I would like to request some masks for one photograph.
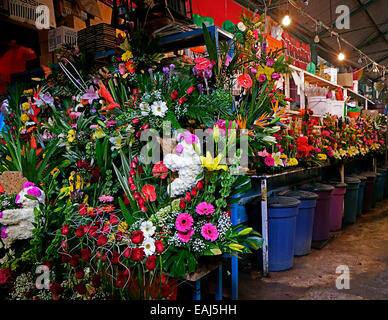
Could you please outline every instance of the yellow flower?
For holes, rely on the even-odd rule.
[[[26,130],[27,129],[26,126],[23,126],[19,128],[19,132],[23,131],[21,130]]]
[[[69,177],[70,191],[73,192],[78,189],[83,189],[84,185],[84,180],[82,176],[74,171],[72,171]],[[75,179],[75,184],[74,182]]]
[[[125,222],[121,222],[118,227],[118,229],[119,231],[124,233],[128,228],[128,224]]]
[[[283,154],[281,154],[280,157],[282,159],[287,159],[288,158],[287,155]]]
[[[76,136],[76,131],[73,129],[72,129],[68,131],[68,136],[67,134],[68,142],[72,143],[75,140]]]
[[[12,158],[8,155],[6,156],[6,160],[8,160],[10,162],[12,162]]]
[[[105,136],[105,133],[100,126],[98,126],[97,131],[93,134],[92,138],[93,136],[93,139],[99,139]]]
[[[25,111],[26,111],[30,110],[30,106],[28,102],[24,102],[22,105],[22,109]]]
[[[267,78],[270,82],[272,79],[272,75],[275,71],[275,69],[267,66],[266,65],[265,66],[261,66],[257,69],[257,73],[256,76],[257,80],[259,80],[259,76],[262,74],[266,75]]]
[[[57,172],[61,172],[60,171],[57,167],[53,169],[50,173],[51,175],[55,175]]]
[[[24,123],[30,120],[29,116],[25,113],[23,113],[20,118],[20,120]]]
[[[60,195],[62,193],[66,193],[67,196],[71,195],[70,194],[70,187],[64,187],[60,189]]]
[[[222,157],[222,154],[220,154],[215,158],[213,159],[209,151],[208,151],[206,155],[206,157],[202,156],[200,158],[202,163],[202,167],[206,167],[209,171],[223,170],[227,171],[228,167],[225,165],[219,165],[220,162]]]
[[[126,50],[126,52],[122,54],[121,59],[126,62],[127,61],[133,58],[133,56],[132,52],[128,50],[127,52]]]
[[[288,166],[297,166],[298,164],[298,160],[295,158],[290,158],[288,162]]]
[[[327,156],[324,154],[320,153],[319,155],[318,153],[318,159],[322,161],[323,161],[327,160]]]
[[[109,240],[112,242],[115,240],[115,235],[112,233],[110,236]]]
[[[284,164],[282,160],[281,161],[281,157],[280,152],[278,152],[273,154],[272,155],[272,156],[274,160],[274,165],[275,167],[280,166],[284,166]]]

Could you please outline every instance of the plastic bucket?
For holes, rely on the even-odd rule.
[[[361,181],[360,179],[353,177],[346,177],[345,182],[348,186],[346,190],[345,196],[344,199],[344,212],[343,223],[350,224],[355,222],[357,217],[358,207],[358,199],[359,189]]]
[[[356,175],[358,176],[351,176],[360,180],[361,181],[360,183],[358,197],[357,213],[357,217],[361,216],[362,214],[363,207],[363,203],[365,188],[366,183],[367,179],[366,177],[361,175]]]
[[[375,208],[376,206],[376,204],[379,200],[379,193],[382,188],[384,178],[382,174],[377,172],[376,174],[376,178],[374,186],[373,193],[372,207]]]
[[[299,190],[289,191],[281,194],[288,197],[292,197],[298,199],[301,203],[299,207],[299,212],[297,216],[296,223],[295,246],[294,251],[294,255],[299,256],[306,255],[310,253],[311,249],[312,235],[314,218],[316,203],[318,198],[317,194],[311,192]]]
[[[315,241],[321,241],[329,239],[330,223],[330,206],[331,194],[334,189],[334,186],[324,184],[316,183],[301,186],[300,189],[313,192],[318,195],[314,218],[312,240]]]
[[[373,172],[367,172],[362,174],[364,177],[365,175],[367,179],[364,191],[363,207],[363,211],[370,210],[373,204],[373,200],[374,186],[376,178],[376,174]]]
[[[296,221],[300,205],[300,201],[294,198],[288,197],[283,197],[274,197],[268,198],[268,247],[269,271],[281,271],[290,269],[293,265],[294,250],[296,226]]]
[[[347,184],[335,181],[330,181],[330,183],[334,188],[331,195],[330,208],[330,231],[337,231],[341,229],[344,212],[344,196],[346,192]]]
[[[378,171],[377,172],[381,174],[381,179],[378,179],[379,187],[378,185],[377,201],[382,201],[384,198],[384,192],[387,185],[387,179],[386,181],[388,169],[380,168],[376,170]]]

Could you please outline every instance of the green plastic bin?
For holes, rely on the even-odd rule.
[[[344,201],[344,212],[343,223],[346,224],[351,224],[355,222],[357,217],[358,207],[358,199],[359,189],[361,181],[360,179],[353,177],[345,177],[345,182],[347,185]]]

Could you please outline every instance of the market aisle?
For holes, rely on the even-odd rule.
[[[240,286],[239,299],[388,299],[388,199],[377,204],[377,208],[373,209],[367,214],[358,219],[356,224],[346,227],[344,231],[336,234],[335,239],[321,250],[313,250],[310,255],[296,258],[293,269],[282,272],[270,272],[270,278],[262,278],[259,272],[245,269],[240,271]],[[336,290],[335,281],[340,274],[336,274],[336,268],[341,265],[348,265],[350,272],[350,290]]]

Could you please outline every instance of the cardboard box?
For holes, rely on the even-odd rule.
[[[348,88],[352,88],[353,86],[353,73],[345,73],[343,74],[338,74],[337,77],[337,84],[343,87]]]

